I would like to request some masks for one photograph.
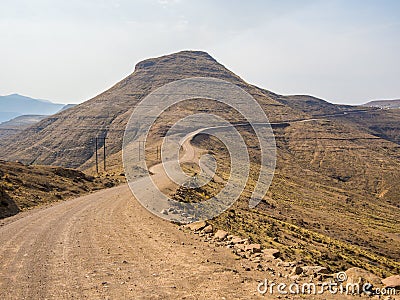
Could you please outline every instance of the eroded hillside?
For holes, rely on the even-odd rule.
[[[83,170],[94,171],[95,136],[107,137],[107,162],[109,170],[122,172],[121,150],[124,131],[130,115],[136,104],[152,91],[165,84],[178,79],[198,76],[219,78],[234,83],[249,92],[261,105],[273,125],[277,146],[277,166],[274,179],[269,192],[260,205],[254,210],[248,209],[247,201],[257,174],[257,159],[252,160],[253,176],[239,202],[230,210],[215,220],[218,226],[280,249],[287,259],[299,259],[324,265],[339,270],[351,266],[360,266],[381,275],[399,272],[400,243],[399,212],[400,161],[399,136],[400,116],[396,110],[390,111],[331,104],[323,100],[307,96],[281,96],[247,83],[203,52],[185,51],[144,61],[137,64],[134,72],[110,89],[90,100],[53,116],[3,141],[0,150],[1,157],[33,164],[45,164],[79,168]],[[241,121],[240,117],[226,107],[200,99],[195,99],[179,105],[166,112],[152,128],[152,134],[147,142],[148,158],[154,158],[156,147],[169,127],[179,118],[194,112],[210,112],[221,116],[231,122]],[[200,201],[210,196],[218,186],[207,186],[200,190],[190,190],[184,191]],[[214,153],[220,161],[226,161],[228,157],[223,148],[206,139],[198,146],[216,149]],[[250,147],[251,157],[259,157],[252,132],[241,129]],[[101,139],[99,145],[100,154],[104,146]],[[221,174],[227,173],[222,164]]]
[[[107,187],[111,187],[119,183],[118,179],[106,178],[102,178],[90,176],[80,171],[60,167],[38,166],[29,166],[16,162],[12,162],[0,161],[0,218],[8,217],[16,214],[21,211],[37,206],[79,196],[85,194]]]

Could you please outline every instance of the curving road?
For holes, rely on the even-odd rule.
[[[223,296],[229,299],[253,299],[256,294],[257,279],[263,278],[261,274],[245,272],[229,250],[225,248],[217,248],[200,240],[197,236],[178,230],[177,226],[152,215],[134,200],[127,185],[123,185],[118,187],[101,191],[41,209],[35,209],[5,220],[0,228],[0,299],[219,299]]]
[[[237,260],[228,248],[216,247],[200,240],[198,236],[180,231],[177,226],[155,216],[143,208],[133,197],[127,185],[116,187],[46,207],[31,210],[1,221],[0,226],[0,299],[175,299],[266,299],[258,295],[256,289],[259,280],[265,279],[265,272],[254,271],[248,272],[241,267],[242,262]],[[186,157],[192,159],[197,158],[196,151],[187,147],[185,143]]]

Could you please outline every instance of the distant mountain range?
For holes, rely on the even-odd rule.
[[[48,115],[21,115],[10,120],[0,123],[0,138],[4,138],[6,136],[12,135],[17,133],[31,126],[48,117]]]
[[[36,99],[24,96],[17,94],[10,94],[12,95],[0,96],[0,123],[7,121],[19,116],[24,115],[51,115],[56,113],[63,109],[67,105],[53,103],[47,100]]]
[[[384,109],[389,109],[400,108],[400,99],[397,99],[393,100],[377,100],[371,101],[365,104],[363,104],[363,106],[374,107],[376,107]]]

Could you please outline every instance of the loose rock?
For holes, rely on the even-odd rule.
[[[400,288],[400,275],[395,275],[386,278],[382,280],[382,284],[383,283],[385,287],[392,288]]]
[[[280,251],[276,249],[272,249],[273,248],[269,249],[263,249],[262,252],[263,252],[265,257],[278,258],[280,255]]]
[[[213,226],[211,225],[207,225],[209,226],[206,226],[203,230],[204,233],[209,234],[207,233],[212,233],[213,231]]]
[[[345,272],[347,276],[347,283],[354,284],[359,283],[357,284],[364,283],[369,283],[375,286],[381,286],[382,282],[380,278],[374,274],[363,269],[355,267],[351,268],[346,271]]]
[[[245,251],[250,251],[252,253],[257,253],[261,252],[261,245],[259,244],[249,244],[251,245],[246,245],[245,247]]]
[[[215,234],[215,236],[214,234],[215,239],[220,240],[224,240],[228,235],[229,234],[225,231],[223,230],[218,230]]]
[[[206,227],[207,225],[208,224],[204,221],[200,221],[202,222],[195,222],[187,225],[188,228],[193,231],[198,231]]]
[[[329,273],[327,269],[327,268],[320,266],[303,266],[302,268],[304,273],[309,276],[312,275],[324,274],[328,274]]]
[[[301,267],[297,266],[295,266],[292,270],[290,274],[290,276],[301,275],[303,273],[303,269]]]

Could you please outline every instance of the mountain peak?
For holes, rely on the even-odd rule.
[[[182,51],[154,58],[147,59],[137,63],[135,67],[135,71],[141,70],[150,69],[160,64],[169,63],[167,62],[175,63],[177,60],[182,61],[186,60],[187,61],[208,61],[214,63],[218,63],[211,55],[204,51],[192,50],[184,50]]]

